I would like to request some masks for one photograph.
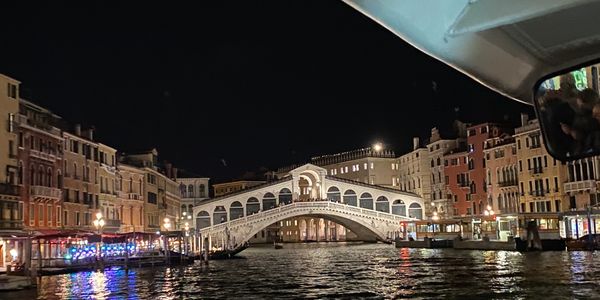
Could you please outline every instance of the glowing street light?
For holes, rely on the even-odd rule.
[[[94,227],[97,229],[98,233],[100,236],[100,240],[97,251],[97,255],[100,260],[101,256],[102,240],[102,236],[101,232],[103,227],[104,227],[105,223],[101,212],[97,212],[95,216],[96,216],[96,218],[93,222]]]
[[[383,145],[382,144],[378,142],[379,143],[375,143],[373,146],[373,148],[376,152],[380,152],[383,148]]]
[[[487,205],[485,212],[484,210],[484,215],[487,216],[492,216],[496,213],[491,209],[493,208],[489,205]]]
[[[163,222],[164,224],[163,223],[164,228],[168,231],[171,226],[170,219],[168,218],[164,218]]]
[[[437,212],[433,212],[432,220],[437,221],[440,219]]]

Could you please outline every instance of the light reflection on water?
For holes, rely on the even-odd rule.
[[[276,250],[270,248],[251,248],[241,253],[247,258],[222,261],[212,261],[208,267],[200,264],[183,267],[123,270],[113,269],[102,272],[84,272],[73,274],[43,277],[37,289],[0,294],[0,299],[44,299],[189,299],[212,298],[280,299],[307,298],[447,298],[517,299],[526,298],[592,298],[600,296],[600,253],[576,252],[543,252],[531,253],[480,251],[459,251],[451,249],[396,249],[389,245],[375,244],[344,245],[339,244],[285,245],[284,249]]]

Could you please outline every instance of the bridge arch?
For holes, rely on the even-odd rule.
[[[197,229],[201,229],[212,226],[211,225],[210,214],[206,211],[200,211],[196,216],[196,227]]]
[[[392,212],[390,213],[397,215],[406,216],[406,205],[403,200],[399,199],[395,200],[394,200],[392,204]]]
[[[343,201],[345,204],[353,206],[357,206],[358,201],[357,200],[357,195],[354,190],[350,189],[344,192]]]
[[[379,196],[381,197],[378,197],[375,204],[375,208],[377,211],[389,213],[389,203],[388,199],[384,196]]]
[[[284,205],[292,203],[292,193],[288,188],[284,188],[279,191],[279,201],[280,205]]]
[[[264,211],[272,209],[276,207],[276,199],[273,193],[268,192],[263,196],[262,203],[262,210]]]
[[[409,206],[409,217],[420,219],[422,219],[423,215],[423,213],[422,208],[420,204],[415,202],[416,203],[411,203]]]
[[[341,193],[339,189],[335,186],[332,186],[328,188],[327,193],[327,199],[332,202],[341,202]]]
[[[224,206],[216,206],[213,212],[213,225],[216,225],[222,223],[227,222],[227,212]]]
[[[246,203],[246,215],[249,216],[254,214],[260,211],[260,203],[258,199],[254,197],[249,197]]]
[[[229,215],[230,220],[234,220],[239,218],[244,217],[244,209],[242,205],[239,201],[234,201],[230,206],[229,212],[230,211]]]
[[[359,201],[359,205],[361,208],[372,209],[373,209],[373,198],[371,194],[367,192],[365,192],[361,194]]]

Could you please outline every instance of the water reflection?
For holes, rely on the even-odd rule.
[[[497,299],[512,298],[592,298],[600,294],[600,286],[597,281],[600,277],[599,254],[582,252],[553,252],[533,253],[474,251],[458,251],[450,249],[396,249],[388,245],[368,244],[343,246],[336,244],[312,244],[308,245],[288,245],[279,251],[269,248],[252,248],[242,252],[246,259],[211,262],[209,266],[198,264],[184,267],[124,270],[118,269],[45,277],[40,281],[38,289],[0,295],[1,299],[46,299],[186,299],[216,298],[277,299],[318,298],[406,298],[411,297],[433,299],[460,298],[492,298]]]

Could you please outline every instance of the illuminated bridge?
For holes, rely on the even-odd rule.
[[[209,243],[209,248],[218,247],[224,249],[233,249],[243,244],[260,231],[272,224],[289,218],[305,216],[321,218],[333,221],[344,226],[358,236],[361,241],[390,241],[399,229],[401,221],[423,219],[423,199],[414,194],[393,189],[339,178],[326,175],[326,170],[311,164],[307,164],[290,171],[287,176],[280,180],[209,200],[193,208],[196,219],[195,226],[202,239],[197,241],[196,245],[201,246],[205,243]]]

